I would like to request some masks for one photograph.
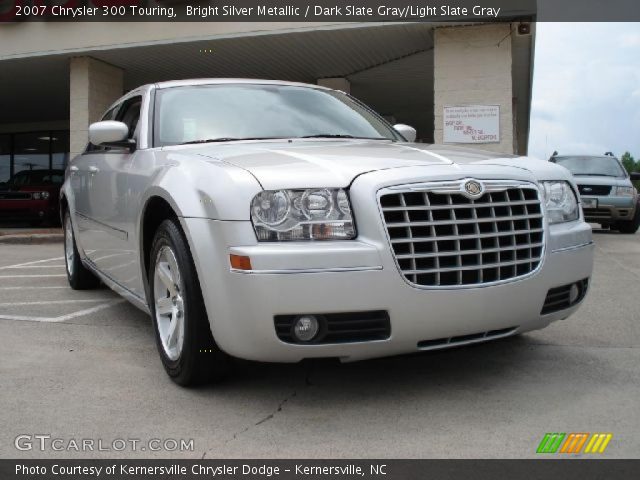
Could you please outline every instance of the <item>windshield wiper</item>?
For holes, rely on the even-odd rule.
[[[390,140],[384,137],[357,137],[352,135],[346,134],[317,134],[313,135],[309,135],[297,137],[298,138],[336,138],[357,139],[380,140]]]
[[[202,139],[189,141],[178,144],[179,145],[199,144],[208,143],[221,142],[238,141],[259,140],[263,140],[278,139],[278,137],[250,137],[246,138],[224,137],[218,137],[220,138]]]

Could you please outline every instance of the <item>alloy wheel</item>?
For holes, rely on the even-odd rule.
[[[65,234],[65,250],[66,266],[68,274],[71,276],[73,275],[74,261],[74,245],[73,232],[71,222],[70,215],[66,215],[65,220],[64,232]]]
[[[175,361],[180,357],[184,343],[185,315],[184,301],[182,296],[183,288],[183,283],[175,254],[171,248],[165,245],[158,252],[154,268],[154,293],[155,317],[158,330],[164,352],[170,360]]]

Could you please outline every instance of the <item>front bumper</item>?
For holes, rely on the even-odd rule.
[[[57,217],[57,206],[49,200],[20,200],[4,199],[0,201],[0,219],[7,220],[24,220],[51,219]]]
[[[599,196],[584,196],[580,197],[582,198],[584,216],[586,221],[595,223],[608,224],[618,221],[633,220],[636,206],[636,201],[635,197]],[[595,200],[596,207],[587,207],[586,204]]]
[[[547,246],[541,268],[532,276],[497,285],[453,290],[418,289],[407,284],[398,270],[387,242],[365,237],[362,241],[268,244],[233,247],[253,233],[250,222],[224,222],[184,217],[183,223],[191,244],[214,337],[221,348],[233,356],[252,360],[282,362],[295,362],[305,358],[334,357],[349,361],[428,350],[429,340],[463,336],[492,331],[507,331],[512,334],[543,328],[551,322],[568,317],[577,309],[578,305],[545,316],[540,313],[549,289],[589,278],[592,270],[593,247],[590,227],[582,221],[548,227]],[[277,337],[274,325],[274,315],[351,312],[382,309],[388,312],[391,322],[391,334],[389,339],[355,343],[308,345],[285,343]],[[247,272],[233,271],[229,265],[229,253],[251,256],[253,270]]]

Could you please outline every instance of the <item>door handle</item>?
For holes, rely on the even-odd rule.
[[[90,174],[95,174],[99,172],[99,168],[95,166],[90,166],[89,165],[88,170]]]

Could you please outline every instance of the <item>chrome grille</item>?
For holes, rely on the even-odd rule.
[[[537,269],[542,258],[544,242],[543,215],[537,188],[532,184],[521,182],[483,181],[484,193],[475,199],[463,193],[464,181],[419,185],[385,189],[379,200],[394,255],[399,268],[408,281],[416,285],[432,287],[470,286],[505,281],[526,275]]]

